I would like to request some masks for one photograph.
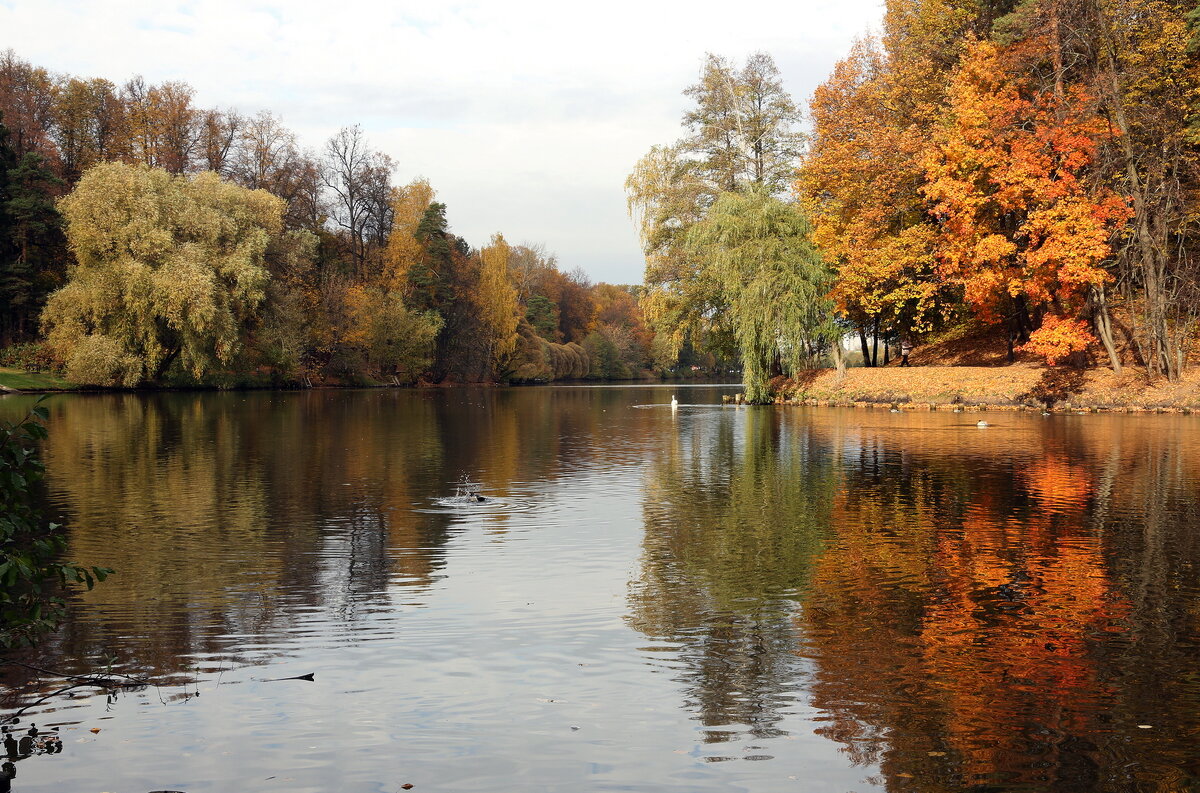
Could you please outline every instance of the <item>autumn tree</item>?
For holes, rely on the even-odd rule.
[[[562,272],[556,268],[545,273],[539,292],[554,304],[558,325],[555,336],[566,342],[580,342],[594,327],[596,306],[591,293],[593,285],[585,272],[580,267],[568,272]]]
[[[957,289],[937,273],[933,247],[936,225],[929,213],[930,201],[922,192],[929,141],[945,106],[950,78],[970,38],[988,35],[994,20],[1012,7],[1009,0],[979,3],[959,0],[887,0],[881,37],[856,41],[849,54],[817,90],[811,102],[813,130],[796,187],[814,222],[816,241],[838,273],[833,292],[840,314],[858,329],[866,364],[877,363],[879,338],[912,338],[931,332],[953,316],[960,299]]]
[[[126,82],[120,91],[125,108],[125,126],[128,144],[127,155],[133,161],[179,174],[189,170],[200,138],[200,113],[193,103],[194,89],[184,82],[170,81],[157,85],[148,85],[140,75]]]
[[[65,286],[51,295],[42,318],[51,344],[67,363],[67,375],[78,382],[129,386],[160,380],[176,360],[197,379],[231,362],[243,341],[243,331],[261,306],[268,277],[263,258],[272,237],[282,230],[283,201],[263,191],[252,191],[227,183],[211,172],[188,178],[150,167],[110,163],[90,169],[60,205],[67,222],[67,238],[76,261]]]
[[[875,364],[878,345],[868,347],[867,335],[911,337],[934,329],[947,313],[953,298],[936,272],[933,251],[934,228],[926,211],[929,202],[918,190],[923,181],[923,159],[931,121],[928,107],[913,108],[904,80],[890,69],[886,53],[873,41],[859,41],[814,95],[811,105],[814,133],[796,185],[814,224],[814,239],[838,274],[832,292],[840,314],[858,328],[866,365]]]
[[[440,316],[432,312],[416,312],[405,306],[401,293],[388,291],[375,287],[354,286],[348,290],[346,299],[350,330],[342,339],[342,343],[355,347],[362,355],[367,369],[381,378],[395,377],[405,383],[412,383],[432,365],[435,343],[443,322]]]
[[[615,378],[630,377],[649,366],[652,358],[651,347],[654,337],[653,332],[646,326],[639,300],[640,287],[602,283],[595,284],[591,291],[592,301],[595,305],[595,329],[585,338],[583,345],[589,354],[592,366],[591,376],[597,378]],[[615,357],[616,363],[606,368],[598,363],[598,355],[594,354],[588,341],[603,348],[601,356]]]
[[[1169,0],[1091,0],[1083,29],[1094,53],[1087,61],[1090,73],[1078,77],[1100,101],[1100,113],[1115,133],[1102,145],[1097,162],[1105,179],[1130,200],[1129,240],[1117,249],[1117,268],[1121,290],[1134,322],[1134,344],[1150,372],[1178,380],[1193,344],[1200,311],[1200,233],[1194,220],[1200,201],[1200,143],[1189,123],[1200,101],[1200,67],[1187,21],[1194,4]],[[1044,29],[1045,10],[1031,19],[1033,29]]]
[[[476,297],[480,310],[480,317],[487,333],[493,367],[497,371],[503,368],[508,358],[515,349],[517,341],[517,328],[520,316],[516,290],[509,280],[509,261],[512,249],[500,233],[494,234],[489,245],[480,251],[480,270],[479,285]]]
[[[411,269],[419,260],[423,252],[423,248],[416,235],[421,221],[437,195],[427,180],[418,178],[407,185],[393,189],[391,199],[392,228],[384,251],[382,279],[391,289],[405,291],[408,285],[408,275]]]
[[[741,190],[750,185],[764,186],[772,194],[784,193],[791,185],[795,160],[799,152],[799,136],[792,130],[799,120],[799,113],[793,101],[783,87],[781,76],[771,56],[760,51],[751,55],[740,70],[725,59],[710,53],[706,56],[699,81],[684,91],[695,103],[682,119],[688,133],[680,143],[682,150],[698,160],[698,172],[706,184],[710,195]]]
[[[61,163],[62,179],[72,184],[92,165],[121,157],[125,132],[125,111],[114,84],[105,79],[83,80],[69,77],[57,85],[54,97],[54,137]]]
[[[278,195],[287,193],[290,174],[294,162],[300,155],[295,135],[274,114],[264,111],[247,118],[225,120],[220,118],[214,119],[216,142],[222,148],[228,148],[228,153],[220,160],[228,162],[226,166],[232,179],[248,189],[266,189]]]
[[[1016,74],[993,43],[981,42],[970,49],[950,87],[950,115],[938,134],[927,166],[930,182],[924,189],[942,226],[935,244],[945,278],[962,284],[967,303],[986,320],[994,322],[1007,315],[1015,318],[1014,332],[1029,348],[1053,363],[1083,349],[1094,340],[1084,316],[1089,294],[1111,281],[1102,264],[1112,251],[1108,239],[1129,214],[1125,201],[1108,187],[1090,184],[1085,173],[1096,157],[1097,141],[1108,133],[1108,127],[1092,108],[1092,99],[1081,89],[1040,91]]]
[[[237,110],[222,111],[215,109],[208,109],[201,114],[199,125],[199,137],[198,146],[200,163],[203,169],[215,172],[224,177],[228,178],[239,138],[246,120]]]
[[[53,139],[55,94],[55,79],[46,69],[34,66],[18,57],[11,48],[0,53],[0,110],[5,116],[5,123],[10,132],[10,144],[18,157],[31,153],[39,154],[52,163],[58,158]]]
[[[509,258],[509,273],[521,305],[525,305],[533,296],[542,292],[549,273],[558,269],[557,257],[552,253],[547,251],[542,243],[524,243],[512,247]]]

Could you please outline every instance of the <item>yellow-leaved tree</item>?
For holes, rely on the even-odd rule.
[[[500,233],[492,236],[491,243],[480,252],[481,265],[477,298],[483,323],[489,332],[492,364],[496,372],[501,372],[516,347],[518,338],[517,328],[521,314],[516,291],[509,278],[509,262],[513,250]]]
[[[418,226],[425,213],[436,197],[436,193],[427,180],[419,178],[404,187],[393,188],[391,207],[394,218],[384,255],[383,284],[389,290],[405,292],[408,282],[407,275],[413,264],[423,255],[424,247],[415,237]]]
[[[59,207],[67,222],[67,239],[76,260],[66,285],[51,295],[41,318],[50,344],[67,364],[67,377],[79,383],[132,386],[160,380],[176,360],[197,379],[232,362],[264,298],[268,277],[263,256],[272,238],[281,232],[285,201],[262,190],[249,190],[224,181],[211,171],[187,178],[143,165],[105,163],[89,169]]]

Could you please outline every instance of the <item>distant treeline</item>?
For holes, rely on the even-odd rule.
[[[371,146],[358,126],[344,127],[317,151],[305,150],[278,117],[265,110],[254,115],[195,106],[193,89],[183,81],[151,85],[138,76],[122,84],[57,74],[23,61],[11,51],[0,53],[0,329],[1,365],[58,369],[77,382],[113,385],[323,381],[360,382],[536,382],[562,378],[628,379],[679,366],[677,351],[647,328],[639,304],[640,288],[591,282],[581,270],[561,271],[554,255],[537,244],[510,245],[500,233],[478,248],[453,233],[432,186],[422,179],[393,185],[396,162]],[[684,362],[713,366],[717,361],[688,358]]]

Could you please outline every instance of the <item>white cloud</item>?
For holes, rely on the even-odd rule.
[[[344,2],[213,0],[147,3],[142,0],[0,0],[0,48],[13,47],[21,57],[53,70],[120,81],[139,73],[149,80],[182,79],[194,85],[202,105],[274,110],[314,148],[340,126],[360,122],[374,144],[398,160],[398,180],[427,175],[446,202],[454,229],[478,246],[497,229],[513,240],[544,241],[568,268],[581,264],[596,280],[640,281],[641,257],[624,206],[623,179],[635,161],[653,144],[675,140],[686,101],[680,91],[694,80],[705,51],[740,59],[756,49],[773,54],[796,100],[805,101],[856,37],[879,24],[881,0],[766,2],[611,2],[603,4],[555,2]]]

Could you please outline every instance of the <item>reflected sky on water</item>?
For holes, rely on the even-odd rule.
[[[1199,583],[1200,419],[1183,416],[989,414],[990,428],[978,429],[975,414],[720,406],[728,387],[655,386],[58,396],[50,400],[48,504],[71,529],[71,558],[118,569],[117,575],[74,600],[72,621],[22,662],[72,672],[107,667],[152,680],[157,685],[108,697],[81,690],[34,707],[21,722],[58,730],[64,750],[16,758],[13,791],[387,791],[409,782],[418,790],[955,791],[961,790],[1168,791],[1200,785]],[[0,705],[7,714],[56,687],[11,667],[0,667]],[[485,502],[447,502],[464,481],[479,483]],[[5,397],[0,416],[14,419],[28,400]],[[276,680],[311,673],[315,681]]]

